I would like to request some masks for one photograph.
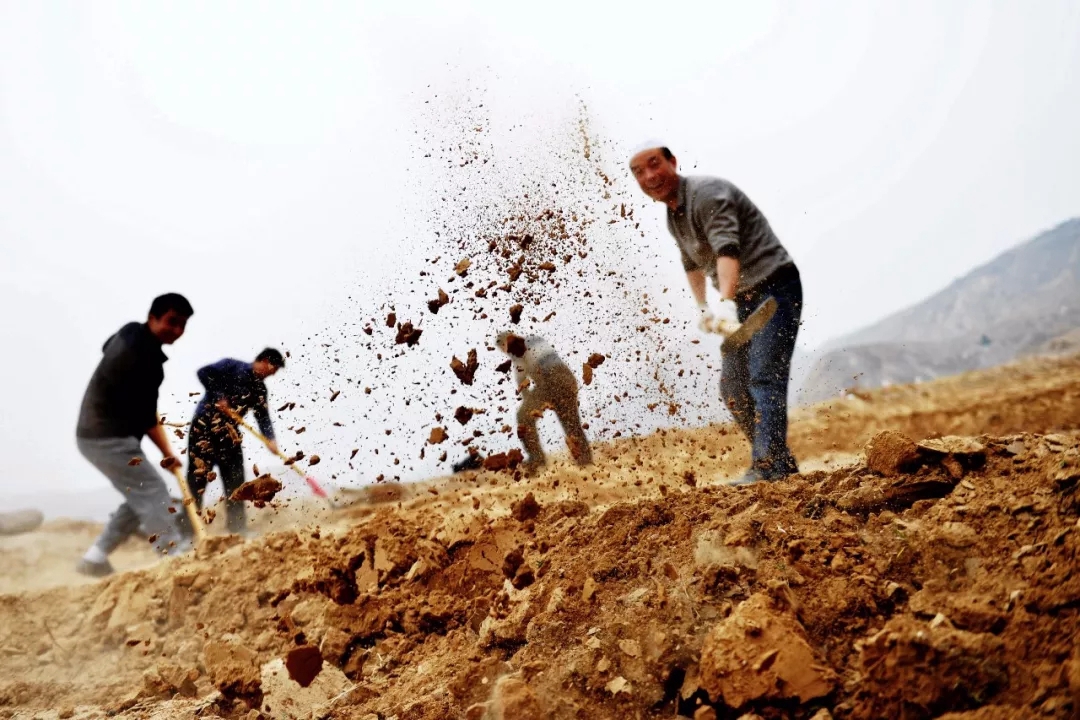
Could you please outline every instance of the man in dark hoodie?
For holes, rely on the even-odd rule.
[[[268,392],[264,381],[286,365],[282,352],[268,347],[260,352],[252,363],[227,358],[201,368],[197,374],[206,391],[195,411],[189,436],[188,484],[201,510],[204,492],[215,466],[220,470],[225,497],[228,532],[242,534],[246,532],[246,520],[243,502],[230,500],[231,494],[243,484],[245,478],[241,436],[233,415],[241,417],[249,410],[253,412],[262,434],[269,441],[271,453],[278,451],[267,403]]]
[[[103,356],[90,381],[83,399],[76,432],[77,445],[81,454],[103,474],[124,497],[124,501],[112,515],[102,533],[77,565],[78,572],[93,576],[104,576],[114,571],[107,556],[126,539],[142,527],[151,536],[156,550],[164,554],[179,554],[190,548],[190,541],[182,537],[177,523],[168,509],[172,501],[167,487],[159,472],[150,465],[141,447],[142,436],[148,435],[167,461],[177,461],[157,414],[157,400],[167,358],[161,346],[172,344],[183,335],[187,321],[195,312],[182,294],[170,293],[154,298],[146,323],[130,322],[108,339],[103,347]]]

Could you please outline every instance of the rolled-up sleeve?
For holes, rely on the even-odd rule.
[[[717,256],[738,257],[740,249],[740,230],[736,203],[730,192],[724,188],[719,188],[702,199],[700,206],[701,223],[710,247]]]

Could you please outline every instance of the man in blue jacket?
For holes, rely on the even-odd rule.
[[[233,492],[243,484],[245,476],[240,430],[230,414],[241,417],[249,410],[253,411],[261,432],[270,442],[270,450],[278,452],[267,402],[268,393],[264,381],[285,366],[284,358],[278,350],[268,348],[260,352],[253,363],[227,358],[201,368],[197,374],[206,391],[195,411],[189,436],[187,481],[200,509],[204,492],[215,468],[220,472],[226,501],[227,529],[233,533],[243,533],[247,530],[243,502],[229,499]]]
[[[161,452],[164,462],[178,463],[157,413],[158,391],[164,376],[164,364],[168,359],[161,347],[174,343],[183,335],[188,320],[195,312],[182,294],[170,293],[154,298],[145,323],[130,322],[109,338],[103,346],[103,356],[93,374],[83,398],[76,431],[77,446],[81,454],[103,474],[124,497],[124,501],[110,517],[102,533],[77,565],[79,573],[100,577],[114,572],[107,556],[142,527],[150,536],[156,550],[164,554],[178,554],[190,548],[190,541],[184,539],[169,509],[172,501],[164,479],[148,462],[141,446],[142,436],[147,435]]]

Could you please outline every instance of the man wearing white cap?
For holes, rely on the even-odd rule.
[[[796,461],[787,445],[787,395],[790,367],[802,310],[802,290],[798,269],[758,208],[732,183],[715,177],[687,177],[679,175],[676,158],[662,142],[647,142],[635,150],[630,157],[630,169],[645,195],[667,206],[667,226],[678,244],[692,294],[699,307],[698,326],[729,337],[767,298],[774,298],[778,308],[767,324],[744,344],[722,352],[721,397],[752,444],[752,466],[738,484],[779,479],[798,472]],[[722,297],[714,315],[706,300],[706,277],[710,278]]]

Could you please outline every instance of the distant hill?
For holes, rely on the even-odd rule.
[[[830,343],[800,387],[799,402],[812,402],[834,396],[847,387],[871,387],[910,382],[1001,364],[1022,355],[1060,351],[1076,342],[1074,330],[1080,327],[1080,218],[1072,219],[1023,243],[955,281],[923,302],[894,314],[870,326]]]

